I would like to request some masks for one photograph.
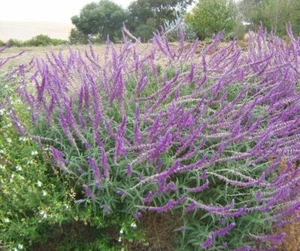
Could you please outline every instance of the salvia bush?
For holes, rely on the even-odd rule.
[[[280,228],[291,221],[299,220],[296,213],[300,209],[299,192],[300,171],[297,164],[300,154],[299,56],[300,50],[300,39],[294,38],[288,26],[288,43],[275,36],[266,34],[262,28],[249,38],[249,50],[242,53],[235,40],[226,45],[220,43],[223,34],[218,34],[212,43],[197,54],[198,41],[186,49],[182,32],[178,47],[171,46],[164,34],[155,34],[151,50],[143,54],[138,52],[138,42],[129,41],[130,36],[124,27],[124,41],[120,47],[115,47],[111,42],[107,41],[104,59],[97,55],[92,46],[83,53],[69,48],[69,54],[50,52],[46,54],[46,59],[33,59],[29,65],[20,65],[18,73],[20,80],[19,94],[28,107],[35,129],[30,131],[23,127],[17,113],[10,114],[20,134],[30,134],[50,149],[56,166],[69,175],[77,178],[85,192],[85,197],[78,200],[78,204],[90,201],[106,215],[118,212],[139,218],[149,211],[160,213],[176,212],[183,219],[181,227],[176,230],[181,233],[180,250],[274,250],[284,240],[285,234],[280,232]]]
[[[17,112],[20,120],[29,128],[33,126],[26,107],[17,96],[15,81],[12,77],[13,72],[10,60],[19,55],[0,57],[0,66],[8,66],[0,69],[0,186],[1,190],[0,197],[0,250],[40,250],[49,249],[49,245],[56,250],[120,250],[125,243],[133,240],[143,242],[143,236],[136,228],[136,220],[132,217],[120,218],[116,213],[110,217],[99,215],[97,211],[91,206],[76,203],[77,197],[82,195],[78,191],[81,187],[76,178],[67,175],[52,167],[52,158],[47,153],[46,149],[40,150],[38,143],[30,137],[24,136],[19,136],[12,122],[12,112]],[[122,242],[116,242],[120,237]],[[58,240],[53,243],[53,239]]]

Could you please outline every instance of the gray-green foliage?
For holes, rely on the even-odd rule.
[[[195,39],[196,35],[195,33],[189,25],[184,21],[183,14],[181,11],[178,11],[174,20],[168,21],[170,20],[166,20],[164,23],[164,30],[167,32],[168,38],[171,41],[175,40],[175,41],[180,39],[180,35],[181,31],[183,32],[186,39],[192,41]]]
[[[225,30],[226,34],[234,31],[237,25],[237,20],[238,14],[237,10],[236,5],[233,0],[200,0],[196,7],[186,16],[186,21],[193,29],[196,33],[199,38],[202,39],[212,36],[220,31]]]

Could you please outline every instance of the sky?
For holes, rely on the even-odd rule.
[[[19,21],[48,22],[67,23],[71,23],[71,17],[79,14],[81,9],[87,4],[94,0],[0,0],[0,21]],[[129,5],[132,0],[111,0],[124,8],[125,8]],[[98,3],[98,0],[93,1]]]

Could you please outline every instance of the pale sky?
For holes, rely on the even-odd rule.
[[[71,23],[71,17],[79,14],[81,9],[87,4],[92,2],[94,0],[0,0],[0,21],[27,21],[48,22]],[[125,8],[133,1],[132,0],[114,0],[112,1]],[[94,1],[95,2],[98,2],[98,0]]]

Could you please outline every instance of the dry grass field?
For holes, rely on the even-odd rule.
[[[28,22],[6,21],[0,21],[0,40],[5,41],[11,38],[23,41],[31,39],[31,38],[40,34],[48,35],[49,37],[59,39],[68,39],[71,30],[73,26],[72,24],[57,23],[41,22]]]
[[[57,52],[62,50],[63,55],[67,56],[69,52],[69,49],[67,45],[62,46],[36,47],[20,47],[22,48],[15,47],[11,47],[6,49],[1,53],[0,58],[4,58],[16,55],[22,51],[25,51],[21,56],[14,58],[7,63],[4,67],[9,68],[28,63],[33,57],[40,58],[46,58],[46,52],[50,52],[52,50]],[[101,45],[93,45],[93,49],[99,56],[100,62],[104,62],[104,59],[106,47],[105,45]],[[140,55],[144,55],[152,49],[151,44],[140,44],[137,48]],[[78,50],[84,52],[85,49],[89,49],[88,45],[72,45],[72,50]],[[116,49],[120,48],[121,44],[116,44],[115,47]]]

